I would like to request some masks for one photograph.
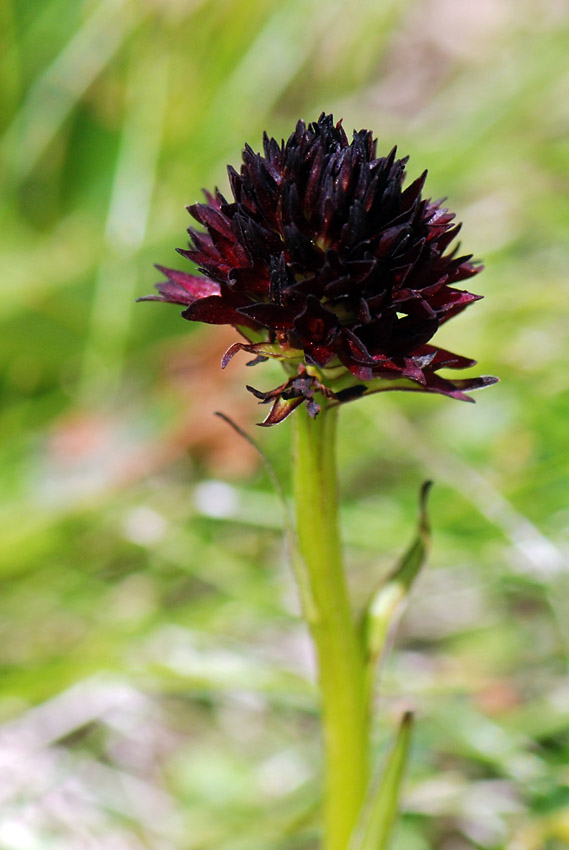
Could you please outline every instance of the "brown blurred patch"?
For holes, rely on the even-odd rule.
[[[213,414],[220,409],[247,431],[253,431],[261,416],[256,404],[244,387],[252,380],[246,366],[247,358],[235,358],[225,372],[221,368],[221,359],[226,350],[238,337],[236,331],[228,327],[199,327],[182,346],[178,343],[167,353],[165,364],[166,378],[174,392],[183,399],[183,414],[175,424],[168,438],[173,450],[189,452],[192,458],[214,476],[235,478],[250,475],[258,466],[259,458],[254,449],[224,422]]]
[[[261,462],[257,452],[226,423],[214,415],[220,409],[249,433],[255,434],[255,423],[262,419],[256,403],[244,387],[251,378],[246,367],[247,357],[235,358],[226,372],[221,369],[221,356],[238,335],[232,328],[204,327],[190,335],[187,342],[172,344],[165,352],[163,375],[159,380],[155,403],[160,405],[159,390],[174,401],[173,421],[151,438],[140,427],[140,408],[124,403],[117,412],[110,409],[88,410],[69,410],[54,423],[36,465],[38,494],[52,503],[67,503],[92,497],[113,489],[122,489],[147,477],[172,467],[188,456],[196,466],[198,475],[228,479],[244,478],[252,474]],[[146,405],[151,408],[154,402],[150,397]]]
[[[487,682],[486,686],[476,695],[475,702],[478,708],[485,714],[491,716],[497,716],[506,713],[520,705],[521,701],[521,696],[510,680],[504,679],[494,679]]]

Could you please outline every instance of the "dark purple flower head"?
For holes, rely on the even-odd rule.
[[[240,173],[228,168],[233,201],[205,192],[206,202],[187,209],[206,231],[189,229],[191,248],[178,252],[199,266],[202,277],[160,267],[167,280],[157,285],[159,295],[146,298],[184,305],[183,318],[194,321],[235,326],[246,341],[233,344],[224,357],[223,367],[239,349],[255,354],[254,363],[273,357],[281,360],[290,378],[268,394],[249,388],[263,403],[273,404],[265,425],[278,423],[304,401],[313,417],[319,412],[319,393],[338,403],[366,393],[395,389],[433,392],[468,401],[472,399],[464,393],[496,382],[491,376],[452,381],[437,374],[442,369],[462,369],[476,362],[429,344],[438,327],[480,297],[454,286],[478,273],[482,267],[449,248],[461,228],[441,203],[420,197],[427,172],[403,190],[406,159],[396,159],[396,151],[378,159],[371,131],[356,131],[350,144],[340,122],[334,126],[332,115],[324,115],[307,127],[301,120],[286,143],[264,136],[262,155],[245,146]]]

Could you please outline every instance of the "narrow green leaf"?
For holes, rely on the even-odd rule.
[[[390,842],[398,816],[401,788],[409,752],[413,720],[413,712],[406,712],[402,718],[395,742],[387,760],[381,781],[367,812],[362,831],[351,844],[350,850],[386,850]]]
[[[367,661],[370,687],[376,662],[385,649],[389,636],[401,613],[413,583],[426,559],[430,543],[430,528],[427,511],[427,498],[432,485],[432,481],[426,481],[421,488],[419,502],[419,513],[417,534],[411,545],[387,579],[372,596],[363,616],[362,627],[365,652]]]

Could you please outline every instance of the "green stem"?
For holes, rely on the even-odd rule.
[[[294,482],[299,548],[307,570],[314,604],[314,617],[309,623],[317,654],[322,707],[326,778],[324,817],[324,850],[345,850],[365,796],[368,778],[368,711],[366,698],[364,657],[358,638],[350,603],[343,567],[338,521],[338,500],[335,455],[337,408],[322,411],[313,421],[303,405],[292,418],[295,423],[294,464]]]

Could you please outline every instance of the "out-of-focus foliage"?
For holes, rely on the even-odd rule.
[[[236,360],[221,374],[218,358],[234,336],[223,329],[194,329],[167,306],[132,303],[155,283],[151,262],[172,263],[188,222],[183,206],[198,199],[200,187],[226,186],[225,163],[237,163],[243,142],[258,146],[263,128],[285,136],[300,116],[312,121],[322,109],[344,118],[346,128],[374,128],[384,152],[397,142],[413,177],[429,166],[428,193],[447,196],[464,223],[464,245],[488,265],[478,282],[487,298],[445,327],[438,341],[480,359],[479,371],[500,375],[503,383],[477,396],[476,407],[438,398],[389,394],[345,407],[340,435],[345,537],[355,600],[360,604],[412,537],[417,485],[431,476],[434,543],[430,566],[418,583],[384,675],[377,739],[378,762],[403,710],[413,708],[419,717],[397,850],[555,850],[569,845],[568,535],[567,268],[569,264],[569,8],[564,0],[284,0],[6,0],[0,7],[0,49],[3,179],[1,198],[2,294],[1,528],[0,845],[4,850],[82,850],[315,848],[319,755],[310,655],[282,542],[279,503],[253,451],[211,412],[219,408],[252,431],[260,413],[244,389],[248,371]],[[289,470],[287,423],[259,437],[285,484]]]

